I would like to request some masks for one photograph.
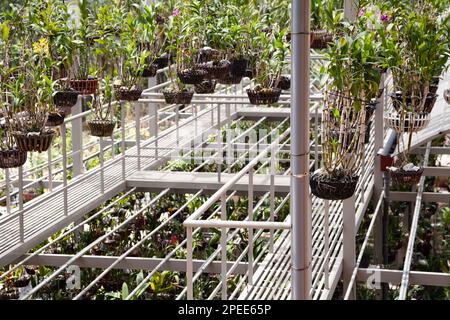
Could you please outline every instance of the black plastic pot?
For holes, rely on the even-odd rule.
[[[281,89],[282,90],[286,90],[284,91],[290,90],[291,86],[291,78],[288,76],[280,76],[278,80],[279,80],[277,88]]]
[[[243,77],[246,75],[247,67],[249,62],[248,59],[243,58],[241,59],[230,59],[230,73],[235,77]]]
[[[310,185],[312,194],[319,198],[323,199],[332,200],[343,200],[349,198],[354,194],[359,178],[359,176],[351,176],[339,175],[339,173],[336,177],[330,176],[322,175],[318,173],[313,173],[310,178]]]

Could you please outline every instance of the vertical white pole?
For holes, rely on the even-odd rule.
[[[68,213],[68,195],[67,168],[67,140],[66,129],[66,125],[64,122],[61,126],[62,147],[62,151],[63,163],[62,162],[63,170],[63,206],[64,213],[67,217]]]
[[[253,228],[249,228],[248,233],[248,247],[249,245],[248,254],[248,281],[249,285],[253,285],[253,251],[254,247],[253,238]],[[248,194],[248,220],[253,222],[253,208],[254,210],[253,201],[253,185],[254,171],[253,167],[249,169]]]
[[[292,171],[291,182],[291,199],[290,206],[292,221],[291,241],[292,245],[291,257],[292,263],[292,299],[310,299],[312,282],[311,273],[311,210],[309,184],[309,121],[310,67],[310,1],[300,1],[292,0],[292,81],[291,128],[291,167]]]
[[[271,148],[271,157],[270,178],[270,221],[272,222],[274,221],[275,201],[275,176],[276,172],[275,157],[275,148]],[[269,252],[273,253],[274,249],[274,231],[272,228],[270,231],[270,235]]]
[[[126,174],[126,170],[125,165],[126,167],[125,159],[126,147],[126,143],[125,122],[126,112],[125,107],[121,101],[119,104],[120,105],[121,117],[121,133],[122,139],[121,143],[122,159],[122,180],[125,180]]]
[[[222,281],[221,296],[222,300],[227,300],[227,228],[222,227],[221,230],[221,277]],[[221,195],[221,220],[223,221],[227,220],[226,193]]]
[[[136,136],[136,141],[137,157],[137,161],[138,171],[142,170],[141,169],[141,143],[141,124],[140,120],[141,114],[141,106],[139,102],[134,102],[135,112],[135,116]]]
[[[72,130],[71,134],[72,140],[73,162],[73,178],[81,174],[83,170],[83,156],[82,147],[83,143],[82,126],[82,117],[72,120],[71,125]],[[85,96],[79,95],[76,105],[72,107],[72,113],[74,116],[82,113],[82,106],[85,102]]]
[[[6,168],[5,171],[5,179],[6,187],[5,191],[6,203],[7,214],[10,214],[11,212],[11,208],[10,189],[10,173],[9,168]]]
[[[23,244],[24,240],[24,221],[23,202],[23,168],[21,165],[18,170],[19,186],[19,196],[18,194],[19,200],[19,214],[20,240]]]
[[[193,251],[192,227],[187,227],[187,261],[186,271],[187,285],[187,299],[189,300],[193,300],[193,254],[192,249]]]
[[[329,200],[324,200],[324,220],[323,224],[324,240],[324,270],[325,288],[328,289],[330,288],[329,281]]]
[[[356,19],[357,15],[357,1],[355,0],[344,0],[344,15],[346,19],[350,21],[354,21]]]
[[[100,149],[99,153],[100,163],[100,186],[101,194],[104,194],[105,189],[104,182],[104,161],[103,142],[103,137],[100,137],[99,140],[99,145]]]
[[[48,175],[48,188],[50,192],[53,191],[53,183],[52,170],[52,166],[51,161],[52,163],[52,159],[51,146],[47,151],[47,157]]]
[[[355,265],[356,250],[355,241],[355,194],[353,196],[347,199],[343,200],[343,276],[344,292],[346,292],[350,282]],[[354,300],[355,296],[354,287],[350,298]]]

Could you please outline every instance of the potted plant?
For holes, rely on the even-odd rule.
[[[134,40],[137,35],[136,32],[136,23],[132,14],[128,14],[126,21],[126,31],[123,32],[121,36],[122,43],[121,44],[118,71],[119,80],[115,84],[116,88],[115,93],[118,100],[133,101],[138,101],[143,90],[141,85],[138,83],[143,72],[149,52],[145,50],[140,50],[137,44]]]
[[[92,54],[93,50],[95,36],[93,26],[91,22],[92,16],[89,7],[89,0],[78,0],[79,18],[79,25],[73,27],[77,29],[72,39],[72,43],[75,51],[74,58],[70,67],[68,75],[71,87],[76,91],[84,95],[94,94],[97,90],[98,84],[98,78],[95,76],[96,70],[91,67],[93,64],[93,58]]]
[[[91,136],[104,137],[108,137],[112,135],[115,127],[116,123],[112,118],[112,109],[113,89],[113,85],[110,76],[106,76],[103,80],[103,88],[96,93],[93,98],[92,101],[88,102],[88,106],[92,109],[94,115],[94,119],[87,121]]]
[[[279,40],[284,36],[284,31],[282,31],[268,39],[264,33],[261,33],[260,40],[262,47],[265,48],[260,55],[260,60],[256,68],[253,82],[257,84],[251,89],[247,89],[247,94],[251,104],[257,105],[266,104],[272,104],[277,102],[282,91],[278,87],[281,74],[286,64],[286,58],[288,50],[287,46],[284,42]]]
[[[329,47],[326,57],[330,61],[322,70],[322,82],[326,87],[324,102],[324,107],[322,119],[322,167],[312,174],[310,178],[310,184],[312,193],[319,198],[333,200],[341,200],[351,197],[354,193],[359,177],[357,173],[361,160],[364,155],[364,146],[366,126],[366,109],[368,96],[377,91],[381,76],[380,72],[373,68],[373,63],[370,59],[374,44],[373,39],[373,33],[361,30],[354,26],[349,25],[341,37],[337,38]]]
[[[336,32],[336,27],[343,17],[342,11],[335,10],[343,8],[337,8],[340,1],[330,0],[326,1],[318,0],[313,0],[311,3],[311,9],[312,15],[311,24],[310,45],[311,49],[323,49],[327,48],[328,44],[332,42],[334,37],[333,32]]]
[[[12,135],[13,129],[12,119],[15,112],[14,107],[8,94],[9,88],[8,88],[11,83],[12,75],[14,69],[11,65],[11,53],[10,30],[10,24],[6,21],[0,25],[2,37],[2,59],[0,71],[0,103],[1,109],[4,119],[4,124],[0,126],[0,168],[4,169],[18,167],[22,166],[27,161],[27,152],[19,149],[18,148]]]
[[[52,100],[52,81],[50,77],[52,68],[52,60],[49,54],[48,40],[45,38],[41,38],[32,44],[32,48],[27,47],[27,42],[24,43],[25,48],[21,58],[20,75],[15,79],[14,84],[10,87],[15,113],[11,115],[11,129],[19,149],[24,152],[29,151],[33,151],[42,152],[47,150],[50,146],[55,134],[54,130],[46,128],[46,123]]]

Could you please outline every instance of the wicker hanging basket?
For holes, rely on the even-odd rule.
[[[58,107],[73,107],[77,102],[79,93],[80,92],[71,90],[67,90],[67,91],[57,91],[53,97],[54,104]]]
[[[404,168],[399,168],[395,171],[391,170],[389,170],[392,180],[395,185],[403,185],[410,186],[418,184],[422,175],[424,171],[424,167],[420,167],[420,169],[416,171],[406,171],[402,169]]]
[[[206,80],[199,84],[195,85],[194,86],[195,93],[200,94],[211,94],[215,92],[216,84],[217,84],[216,80]]]
[[[339,179],[328,177],[315,173],[310,177],[310,185],[312,194],[319,198],[329,200],[343,200],[349,198],[354,194],[359,178],[359,176],[344,176]]]
[[[219,79],[223,77],[227,76],[230,70],[230,62],[226,60],[223,60],[217,63],[207,63],[199,64],[198,63],[197,68],[205,71],[207,73],[206,74],[205,78],[214,79]]]
[[[247,68],[249,62],[248,59],[241,58],[243,59],[230,59],[230,72],[232,76],[237,77],[242,77],[246,76]]]
[[[26,162],[27,158],[27,152],[22,151],[16,148],[14,149],[0,150],[0,168],[4,169],[9,168],[14,168],[22,166]]]
[[[133,89],[129,90],[128,88],[124,88],[122,87],[115,90],[116,98],[117,100],[126,101],[136,101],[140,98],[143,91],[142,89]]]
[[[48,115],[46,123],[46,126],[51,127],[55,127],[60,125],[64,123],[65,115],[64,113],[54,112],[50,112]]]
[[[50,129],[46,131],[38,133],[33,132],[29,133],[25,133],[17,131],[13,133],[18,149],[24,152],[31,152],[35,151],[38,152],[42,152],[47,151],[50,146],[53,139],[56,133],[54,130]]]
[[[310,47],[313,49],[323,49],[327,48],[328,43],[332,42],[333,40],[333,35],[327,31],[325,30],[315,30],[311,32],[310,37]]]
[[[397,92],[390,95],[392,102],[392,104],[394,108],[397,112],[401,112],[405,103],[407,106],[411,106],[413,99],[413,98],[409,96],[404,99],[403,98],[402,93]],[[437,94],[433,93],[430,92],[425,99],[425,102],[423,108],[423,112],[429,113],[432,111],[438,96]]]
[[[241,83],[242,79],[242,77],[240,76],[235,76],[230,73],[226,74],[228,75],[225,75],[221,78],[217,79],[217,80],[219,84],[228,85],[235,85]]]
[[[109,120],[92,120],[87,122],[90,132],[91,136],[102,137],[110,137],[113,133],[116,123],[115,121]]]
[[[152,64],[146,66],[143,71],[142,73],[142,77],[151,78],[151,77],[155,77],[157,73],[158,69],[158,65],[156,63],[152,63]]]
[[[193,96],[194,92],[189,91],[177,92],[170,92],[164,91],[163,93],[165,100],[167,104],[180,104],[187,105],[191,103]]]
[[[180,70],[177,71],[177,75],[180,80],[183,84],[193,84],[191,85],[199,84],[204,80],[207,75],[207,71],[200,69],[196,69],[190,68],[192,69]]]
[[[291,86],[291,80],[289,76],[280,76],[278,80],[278,84],[277,88],[281,89],[282,90],[286,90],[284,91],[290,90]]]
[[[403,119],[402,113],[392,112],[387,112],[384,118],[385,125],[390,128],[394,130],[398,133],[409,133],[418,132],[426,127],[430,123],[431,118],[429,113],[423,113],[407,112]]]
[[[251,104],[255,105],[259,105],[272,104],[277,103],[280,97],[281,91],[281,89],[275,88],[264,88],[266,89],[257,90],[251,89],[247,89],[247,94],[249,98]]]
[[[93,94],[97,91],[98,85],[98,81],[100,81],[96,78],[92,79],[84,79],[70,80],[70,86],[76,91],[80,92],[80,94],[87,95]]]

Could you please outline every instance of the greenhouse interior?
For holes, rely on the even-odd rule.
[[[0,2],[0,300],[450,300],[450,72],[450,0],[23,0]]]

